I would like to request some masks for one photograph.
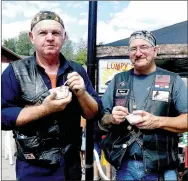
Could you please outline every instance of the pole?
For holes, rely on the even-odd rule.
[[[88,37],[87,64],[87,72],[93,86],[94,88],[95,86],[95,70],[96,52],[96,39],[97,11],[97,1],[89,1],[89,7],[88,26]],[[93,121],[95,120],[87,120],[86,125],[86,159],[85,163],[86,169],[85,176],[85,180],[93,180],[93,137]]]

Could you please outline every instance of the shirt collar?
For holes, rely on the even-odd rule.
[[[60,65],[58,71],[58,75],[62,74],[63,73],[68,69],[70,69],[72,72],[73,68],[71,65],[70,61],[65,58],[61,52],[60,51],[60,56],[59,57],[60,61]],[[38,65],[38,67],[43,69],[38,63],[36,60],[36,52],[34,52],[33,57],[34,55],[34,60],[37,67]]]

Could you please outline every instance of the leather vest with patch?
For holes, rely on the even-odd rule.
[[[142,148],[143,156],[143,160],[145,168],[145,172],[159,171],[159,172],[165,169],[177,168],[178,162],[178,138],[177,134],[161,129],[155,129],[153,130],[140,130],[143,135],[143,143]],[[155,78],[152,85],[149,93],[146,99],[142,108],[146,111],[157,116],[163,116],[174,117],[178,115],[173,102],[172,97],[172,92],[174,84],[176,78],[176,74],[157,67]],[[113,125],[107,139],[102,141],[102,146],[106,155],[107,160],[117,169],[119,169],[124,155],[126,154],[126,149],[125,144],[133,138],[129,131],[130,125],[127,120],[119,125]],[[114,106],[120,105],[127,107],[129,112],[132,113],[135,102],[133,93],[132,89],[133,85],[133,77],[130,71],[120,73],[115,76],[114,95]],[[160,81],[160,80],[161,76],[168,80]],[[136,126],[132,126],[137,132],[138,130]],[[157,96],[162,92],[162,97]]]
[[[58,122],[63,120],[58,120],[58,116],[54,113],[52,114],[27,124],[27,125],[22,127],[18,127],[13,131],[16,142],[18,158],[22,160],[26,160],[32,163],[51,164],[55,164],[59,163],[61,156],[66,154],[65,158],[68,160],[74,160],[74,156],[76,157],[79,150],[79,146],[80,144],[79,139],[75,139],[75,143],[69,143],[69,137],[66,137],[66,134],[60,134],[60,130],[59,127]],[[22,102],[20,106],[31,105],[37,105],[41,104],[44,99],[50,94],[46,85],[37,69],[34,57],[30,57],[25,59],[16,61],[11,63],[17,80],[20,86],[21,90]],[[77,134],[75,131],[75,136],[78,138],[80,137],[80,129]],[[29,136],[25,130],[29,130],[30,136]]]

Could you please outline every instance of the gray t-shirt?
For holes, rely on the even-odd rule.
[[[135,100],[136,106],[137,104],[137,109],[142,109],[141,107],[144,101],[144,100],[148,94],[151,87],[154,79],[155,73],[150,73],[152,74],[144,75],[136,75],[134,74],[133,88]],[[175,81],[174,88],[172,94],[173,100],[176,108],[179,114],[187,112],[187,93],[188,89],[186,88],[185,84],[182,80],[180,76],[177,76],[177,78]],[[127,155],[131,156],[133,155],[142,156],[142,152],[137,142],[134,142],[129,148],[127,151],[128,151],[128,154]]]
[[[139,75],[133,74],[133,92],[134,96],[137,109],[138,110],[142,110],[142,107],[144,103],[144,101],[148,95],[150,91],[151,87],[155,77],[155,72],[152,73],[147,75]]]
[[[135,75],[134,73],[133,91],[134,91],[135,101],[137,106],[137,110],[141,108],[141,105],[148,94],[151,87],[153,81],[155,77],[155,73],[150,73],[152,74],[144,75]],[[176,108],[179,114],[181,114],[187,112],[188,108],[187,107],[187,92],[188,90],[184,82],[183,81],[180,76],[177,76],[176,80],[175,81],[174,88],[172,94],[173,100]]]
[[[147,75],[138,75],[134,74],[133,89],[135,100],[136,106],[137,104],[137,109],[142,109],[141,107],[150,90],[150,89],[155,78],[155,72],[154,72]],[[179,75],[178,75],[175,81],[174,88],[172,92],[172,96],[174,103],[175,107],[179,114],[185,113],[188,111],[187,100],[187,95],[188,89],[183,81]],[[104,109],[106,113],[111,113],[113,108],[113,104],[114,100],[113,93],[112,89],[113,89],[115,83],[114,79],[113,79],[107,89],[102,98]],[[136,142],[131,145],[128,150],[129,154],[127,155],[132,155],[136,154],[141,156],[142,155],[141,150],[139,145]]]

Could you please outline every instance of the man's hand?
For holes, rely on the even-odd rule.
[[[53,91],[50,95],[45,98],[42,104],[50,110],[48,111],[54,112],[63,111],[67,105],[71,102],[72,98],[72,94],[70,91],[67,97],[66,98],[57,100],[55,97],[56,97],[56,93],[54,92]]]
[[[142,117],[139,123],[136,124],[136,126],[140,129],[146,129],[150,130],[160,128],[161,124],[160,126],[160,121],[159,117],[144,111],[140,111],[140,110],[138,111],[134,111],[133,114],[141,115]]]
[[[76,72],[71,72],[73,73],[69,73],[67,77],[67,83],[69,87],[74,93],[77,97],[79,97],[85,94],[86,90],[85,89],[85,84],[83,78]]]
[[[112,123],[115,124],[119,124],[124,121],[125,121],[125,116],[127,116],[129,114],[128,109],[122,106],[115,106],[114,108],[113,106],[112,115],[113,118]]]
[[[71,102],[72,98],[72,94],[70,91],[68,97],[65,97],[67,98],[57,100],[55,97],[56,97],[56,93],[54,92],[53,92],[48,96],[46,97],[42,103],[43,104],[31,106],[26,107],[23,109],[21,111],[16,121],[16,126],[23,126],[30,122],[34,121],[49,115],[52,113],[60,111],[63,111],[67,105]]]

